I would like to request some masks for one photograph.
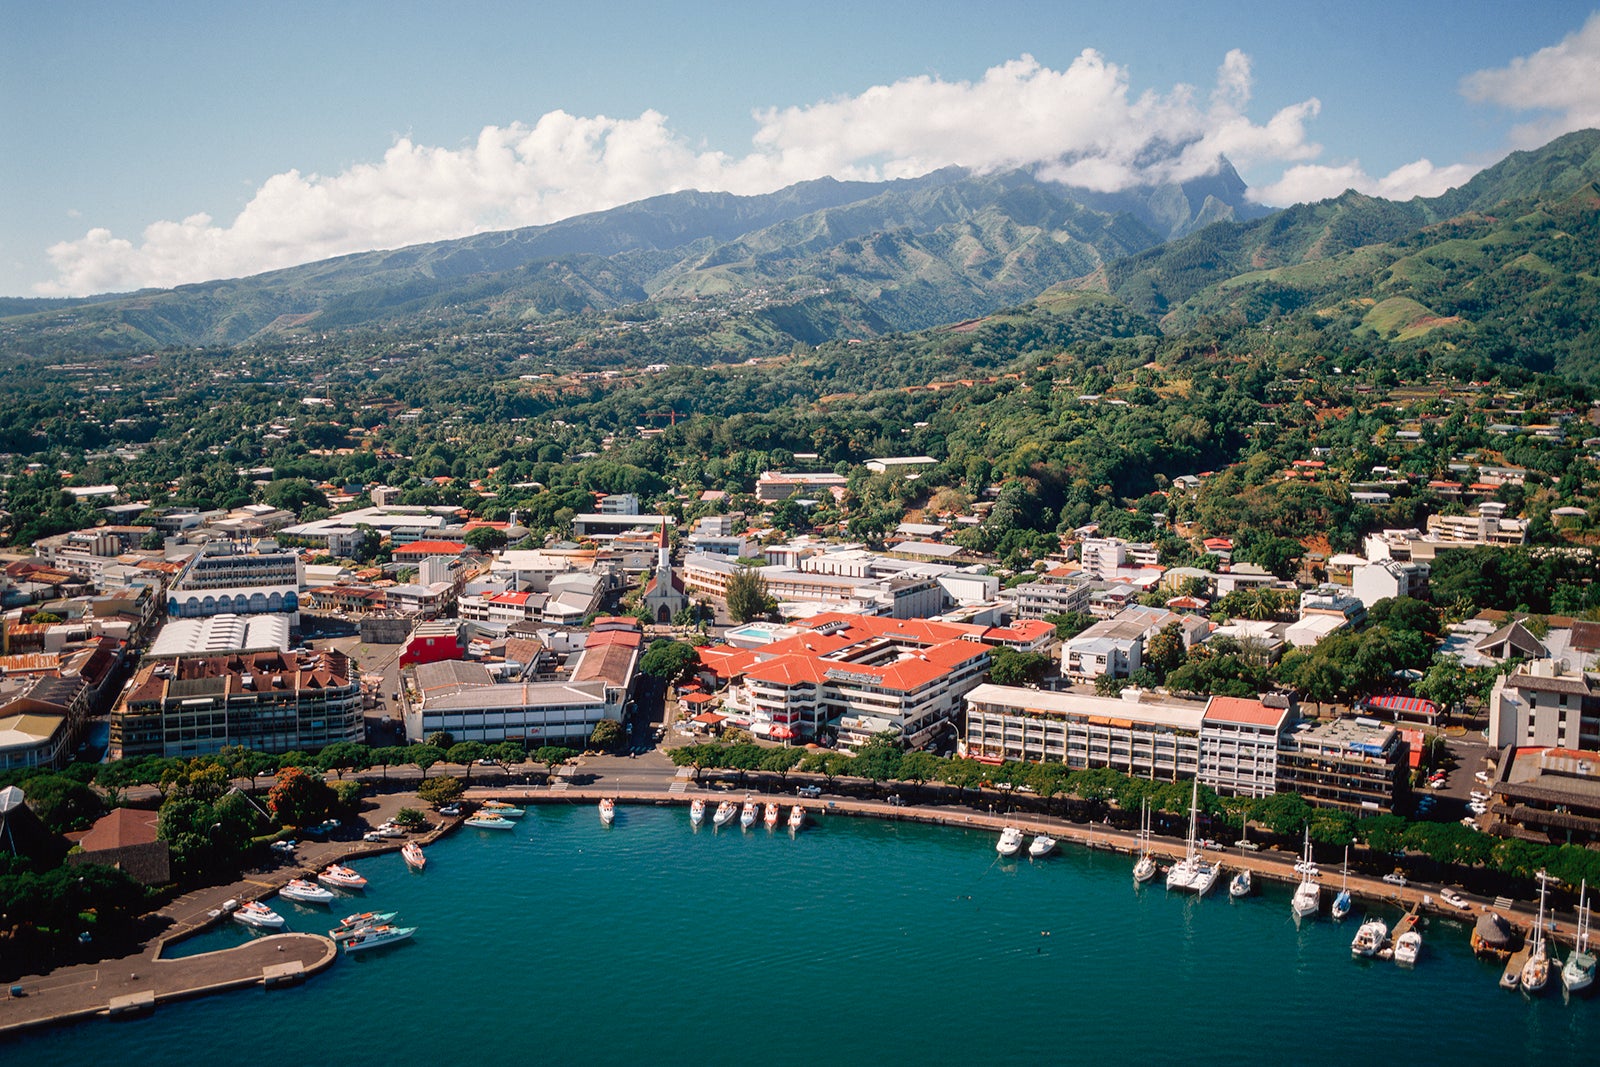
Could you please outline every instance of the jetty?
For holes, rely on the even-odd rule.
[[[293,983],[330,966],[338,955],[335,943],[324,935],[292,932],[266,936],[229,949],[174,959],[161,959],[159,944],[143,955],[66,968],[19,983],[25,995],[0,998],[0,1034],[97,1016],[115,1016],[151,1012],[164,1002],[257,985],[270,988]]]

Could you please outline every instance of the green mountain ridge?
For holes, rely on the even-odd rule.
[[[418,316],[507,315],[519,320],[609,309],[655,297],[680,298],[784,287],[804,301],[817,288],[841,289],[854,300],[883,301],[883,306],[839,317],[841,321],[882,321],[889,329],[913,329],[992,310],[1040,292],[1068,272],[1085,272],[1219,215],[1246,217],[1255,213],[1231,167],[1212,180],[1105,195],[1042,182],[1023,171],[983,176],[949,168],[915,179],[883,183],[813,181],[760,197],[694,192],[672,194],[546,226],[343,257],[249,277],[83,301],[11,302],[0,319],[0,343],[6,348],[111,352],[176,345],[232,343],[305,329],[390,326]],[[1096,200],[1092,210],[1072,199],[1079,195]]]

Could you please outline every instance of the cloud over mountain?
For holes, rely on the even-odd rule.
[[[1208,96],[1183,83],[1162,92],[1132,93],[1126,69],[1087,49],[1064,70],[1052,70],[1027,55],[994,67],[974,82],[922,76],[873,87],[858,95],[758,112],[749,151],[739,155],[701,149],[654,110],[629,119],[550,112],[533,123],[485,127],[473,143],[454,148],[421,145],[402,137],[376,162],[359,164],[333,176],[286,171],[266,180],[234,220],[221,222],[204,213],[148,225],[136,242],[99,227],[48,250],[58,277],[39,288],[41,295],[83,294],[241,275],[352,252],[543,223],[685,188],[758,194],[821,175],[872,180],[911,176],[951,164],[986,170],[1043,163],[1047,177],[1104,191],[1211,172],[1223,154],[1242,164],[1305,160],[1320,152],[1305,130],[1320,105],[1313,99],[1283,107],[1259,124],[1247,115],[1252,79],[1248,57],[1236,50],[1226,56]]]

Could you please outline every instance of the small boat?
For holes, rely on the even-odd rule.
[[[608,797],[600,800],[598,806],[600,819],[605,825],[610,825],[614,822],[616,813],[614,800]]]
[[[1420,954],[1422,943],[1421,934],[1411,929],[1396,940],[1393,951],[1394,961],[1399,964],[1410,966],[1415,964]]]
[[[1346,846],[1344,861],[1341,874],[1341,887],[1332,904],[1330,910],[1331,917],[1336,920],[1343,920],[1350,913],[1352,906],[1352,898],[1347,887],[1348,863],[1348,846]]]
[[[1229,895],[1234,898],[1243,898],[1249,896],[1253,890],[1253,877],[1251,871],[1247,868],[1239,870],[1231,879],[1229,885]]]
[[[1133,869],[1133,877],[1136,884],[1142,884],[1153,879],[1159,871],[1155,858],[1149,849],[1150,815],[1147,799],[1142,802],[1141,817],[1141,826],[1139,836],[1139,849],[1140,857],[1136,862]]]
[[[357,916],[350,916],[328,932],[328,936],[336,942],[347,940],[369,930],[389,924],[399,914],[394,912],[386,913],[367,912]]]
[[[806,819],[805,809],[799,805],[793,805],[790,810],[788,821],[788,828],[793,831],[802,828]]]
[[[1520,975],[1521,987],[1526,993],[1535,994],[1543,990],[1549,979],[1550,963],[1545,937],[1545,906],[1548,876],[1542,869],[1537,876],[1540,882],[1540,906],[1534,932],[1534,937],[1531,954],[1524,964]]]
[[[1578,912],[1578,927],[1574,950],[1561,970],[1561,980],[1568,993],[1578,993],[1590,987],[1594,982],[1597,959],[1589,947],[1590,927],[1590,907],[1587,900],[1586,879],[1581,882]]]
[[[1187,835],[1185,857],[1167,869],[1166,889],[1193,892],[1201,898],[1213,887],[1221,872],[1220,866],[1205,859],[1197,847],[1195,834],[1198,811],[1198,779],[1195,780],[1192,790],[1189,826]]]
[[[525,814],[525,808],[506,802],[494,800],[490,800],[482,803],[479,810],[485,812],[495,814],[508,819],[522,819]]]
[[[1388,926],[1382,919],[1370,918],[1361,924],[1351,946],[1353,956],[1370,958],[1376,955],[1383,945],[1388,935]]]
[[[769,802],[765,805],[763,818],[764,824],[768,829],[775,828],[780,818],[781,811],[780,805],[774,802]]]
[[[267,906],[256,901],[248,901],[239,905],[232,913],[233,918],[241,923],[263,929],[279,929],[284,927],[285,921],[282,916]]]
[[[1008,857],[1013,856],[1020,850],[1024,837],[1023,833],[1018,827],[1006,826],[1003,831],[996,845],[997,851],[1001,856]]]
[[[758,815],[757,806],[753,800],[746,799],[740,813],[740,823],[742,828],[747,829],[754,825]]]
[[[714,827],[720,827],[731,821],[738,813],[738,808],[730,801],[724,801],[720,802],[713,816]]]
[[[317,876],[317,880],[331,886],[344,889],[364,889],[368,880],[352,869],[338,864],[331,864]]]
[[[1028,853],[1031,858],[1038,858],[1046,856],[1055,850],[1057,843],[1056,838],[1043,834],[1037,834],[1029,845]]]
[[[509,819],[497,814],[480,812],[463,820],[463,825],[480,829],[507,830],[515,829],[515,823]]]
[[[1292,913],[1297,920],[1317,915],[1320,908],[1320,885],[1316,880],[1318,873],[1312,860],[1311,847],[1309,839],[1309,826],[1307,826],[1305,836],[1304,857],[1301,863],[1297,865],[1302,877],[1294,892],[1291,903]]]
[[[361,930],[344,941],[344,952],[349,953],[379,947],[410,939],[416,931],[415,927],[401,928],[385,925],[380,925]]]
[[[702,824],[705,818],[706,810],[706,804],[704,799],[697,798],[692,801],[690,808],[690,817],[692,826],[698,826]]]
[[[325,888],[305,879],[293,879],[279,890],[279,896],[287,900],[303,903],[322,904],[330,904],[335,898],[335,894]]]
[[[427,861],[420,845],[414,841],[408,841],[401,849],[401,855],[406,864],[413,870],[420,871],[425,868]]]

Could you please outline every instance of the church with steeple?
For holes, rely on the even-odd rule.
[[[659,530],[657,567],[651,580],[644,590],[641,603],[654,622],[663,625],[670,624],[675,617],[691,603],[681,578],[673,572],[667,525],[664,521]]]

